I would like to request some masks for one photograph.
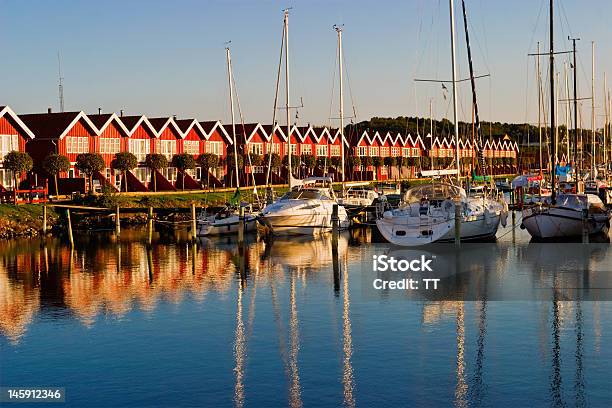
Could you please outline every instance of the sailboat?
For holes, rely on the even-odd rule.
[[[384,212],[382,217],[376,221],[379,231],[387,241],[400,246],[417,246],[435,242],[476,240],[495,238],[500,222],[505,225],[507,214],[507,206],[505,202],[491,195],[483,189],[476,194],[468,194],[460,185],[459,136],[457,116],[456,63],[455,55],[454,0],[450,0],[452,76],[453,108],[455,129],[456,169],[422,171],[424,176],[435,177],[456,176],[456,184],[448,182],[434,182],[409,189],[400,208]],[[481,170],[485,174],[484,158],[482,154],[482,145],[474,78],[465,9],[465,5],[462,1],[468,51],[474,110],[479,137],[478,151]]]
[[[590,194],[575,194],[569,193],[557,195],[554,166],[552,166],[551,179],[552,193],[549,200],[543,201],[534,206],[523,210],[523,220],[521,226],[527,230],[531,236],[537,239],[551,239],[577,237],[582,236],[585,232],[590,235],[608,231],[610,223],[610,214],[598,196]],[[550,85],[551,135],[556,127],[555,116],[554,55],[553,21],[553,0],[550,0],[550,44],[549,57]],[[556,140],[553,136],[551,151],[555,151]],[[574,88],[574,104],[576,100],[576,88]],[[575,132],[579,128],[575,122]]]
[[[256,216],[249,211],[243,211],[243,217],[239,216],[242,208],[236,209],[235,206],[243,206],[240,202],[240,186],[238,166],[238,160],[234,159],[234,163],[235,167],[234,171],[236,179],[236,183],[237,189],[231,203],[221,211],[213,215],[208,216],[206,213],[201,213],[197,221],[197,235],[202,236],[232,234],[237,234],[242,226],[244,232],[249,232],[256,231]],[[231,113],[234,157],[237,158],[237,144],[235,124],[234,105],[234,94],[232,70],[230,49],[226,46],[226,55],[228,75],[230,99],[230,109]]]
[[[260,223],[274,234],[284,234],[315,235],[330,231],[332,227],[332,218],[334,206],[336,206],[340,229],[349,227],[349,220],[347,212],[338,202],[332,187],[332,179],[328,177],[312,177],[301,180],[293,178],[291,160],[292,160],[290,115],[288,43],[288,22],[289,12],[285,9],[284,14],[283,42],[285,49],[285,78],[287,135],[288,147],[287,151],[288,159],[288,182],[290,191],[275,202],[268,205],[261,213],[258,219]],[[342,175],[344,183],[344,165],[343,144],[344,138],[341,119]],[[341,37],[339,33],[339,54],[341,56]]]

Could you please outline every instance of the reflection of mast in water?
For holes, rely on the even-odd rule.
[[[593,319],[594,341],[594,348],[595,352],[600,353],[601,337],[602,333],[601,326],[601,322],[600,305],[599,301],[593,302]]]
[[[289,362],[290,382],[289,403],[292,408],[302,407],[301,393],[301,389],[297,362],[299,349],[299,326],[295,296],[295,274],[291,271],[290,296],[290,317],[289,321],[290,329],[290,345]]]
[[[476,403],[477,405],[481,403],[483,396],[484,385],[483,378],[483,370],[484,352],[486,329],[486,320],[487,302],[486,298],[480,302],[480,311],[478,325],[478,329],[477,350],[475,370],[472,382],[472,390],[471,392],[472,396],[471,401]]]
[[[245,348],[246,348],[244,333],[244,326],[242,316],[242,298],[243,288],[241,282],[238,285],[237,303],[236,324],[236,328],[234,348],[235,366],[234,370],[235,376],[235,381],[234,400],[235,406],[240,407],[244,406],[244,386],[243,382],[244,372]]]
[[[455,390],[455,407],[467,407],[467,401],[466,399],[468,387],[465,378],[465,366],[464,353],[465,335],[464,312],[464,303],[460,301],[456,313],[457,349],[457,363],[456,372],[457,382]]]
[[[350,306],[348,280],[348,266],[346,263],[346,258],[345,256],[343,287],[343,351],[344,355],[343,362],[343,384],[344,406],[351,407],[355,407],[355,401],[353,393],[354,387],[354,381],[353,370],[351,362],[352,350],[352,333],[349,309]]]
[[[560,362],[560,322],[559,309],[560,303],[558,299],[558,293],[556,289],[556,281],[554,285],[553,304],[552,302],[553,310],[553,315],[552,332],[553,338],[552,361],[551,385],[550,389],[552,401],[554,406],[564,406],[561,391],[562,382]]]
[[[583,356],[583,335],[582,326],[583,322],[582,315],[581,301],[577,299],[576,304],[576,353],[575,357],[576,361],[575,386],[576,400],[576,406],[581,407],[586,406],[586,403],[584,391],[584,380],[582,356]]]

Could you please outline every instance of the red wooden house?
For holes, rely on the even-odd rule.
[[[118,152],[127,151],[127,145],[130,132],[123,122],[119,120],[118,116],[114,113],[106,114],[88,115],[88,117],[98,130],[97,135],[93,140],[93,144],[90,148],[90,152],[100,154],[104,159],[105,165],[105,169],[94,177],[102,185],[107,184],[119,190],[121,180],[119,172],[115,172],[110,165]]]
[[[279,155],[282,161],[283,156],[282,152],[286,150],[286,135],[282,128],[277,124],[273,125],[262,125],[264,130],[268,137],[265,149],[265,154],[271,152]],[[286,179],[282,175],[283,173],[279,167],[278,169],[270,169],[270,182],[273,184],[281,184],[286,183]],[[262,177],[262,184],[265,183],[265,178],[267,178],[268,167],[268,163],[264,162],[262,165],[265,173]],[[257,180],[258,184],[259,180]]]
[[[173,120],[182,134],[182,138],[179,142],[179,151],[192,155],[196,160],[200,154],[204,153],[206,137],[206,133],[200,124],[194,119]],[[202,188],[202,172],[201,168],[196,166],[195,169],[186,171],[191,179],[185,178],[185,188],[199,189]]]
[[[156,137],[153,149],[154,153],[165,155],[170,163],[174,155],[182,153],[179,148],[183,146],[179,142],[184,136],[174,121],[172,117],[159,117],[157,118],[148,118],[149,121],[156,133]],[[161,171],[162,175],[171,183],[175,185],[177,180],[178,170],[171,165]]]
[[[210,179],[210,184],[218,187],[226,184],[227,167],[226,160],[228,152],[233,149],[233,141],[226,128],[220,121],[203,121],[205,122],[198,122],[206,134],[206,138],[203,153],[210,153],[218,156],[220,165],[218,168],[209,170],[210,175],[206,178]],[[206,176],[203,174],[202,179]]]
[[[97,128],[82,111],[78,112],[47,113],[18,115],[35,136],[34,140],[26,144],[26,150],[34,160],[38,174],[44,177],[51,177],[41,167],[43,161],[50,153],[57,153],[68,157],[71,167],[67,174],[68,178],[61,179],[58,185],[59,193],[68,193],[78,191],[84,193],[86,186],[85,179],[74,166],[78,154],[90,152],[90,146],[94,145],[98,130]],[[60,178],[66,176],[66,174],[60,174]]]
[[[238,148],[238,153],[243,156],[244,164],[244,179],[241,179],[241,185],[253,185],[253,178],[257,184],[261,184],[265,183],[266,171],[267,167],[263,165],[263,158],[266,153],[266,148],[269,142],[270,138],[264,126],[260,123],[236,124],[236,137]],[[234,169],[228,168],[230,174]]]
[[[26,152],[26,143],[34,139],[34,134],[17,115],[13,112],[11,108],[7,106],[0,106],[0,162],[3,160],[4,156],[11,151],[15,151]],[[14,188],[14,178],[12,172],[3,168],[2,164],[0,163],[0,192],[5,190]],[[34,183],[38,185],[38,180],[33,180]],[[22,177],[25,178],[24,174]]]
[[[126,151],[135,155],[139,163],[138,167],[132,172],[128,172],[127,177],[128,189],[131,191],[148,191],[147,187],[151,178],[150,171],[146,168],[145,161],[147,155],[154,152],[154,144],[157,136],[154,128],[145,115],[135,115],[133,116],[120,116],[119,119],[124,125],[129,132],[129,136],[122,147],[122,151]],[[157,190],[172,190],[173,186],[162,177],[157,177]],[[119,173],[115,177],[120,178]]]

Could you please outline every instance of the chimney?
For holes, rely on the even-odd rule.
[[[175,114],[171,116],[174,118],[172,119],[176,120],[177,119],[177,115]]]
[[[50,114],[52,113],[52,108],[50,107],[48,107],[47,113]]]
[[[123,117],[124,116],[124,112],[122,108],[120,111],[120,117]]]
[[[98,111],[98,115],[102,114],[101,113],[101,109],[102,110],[99,106]]]

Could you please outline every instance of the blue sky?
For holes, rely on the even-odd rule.
[[[360,121],[375,116],[428,115],[429,98],[433,98],[434,117],[451,116],[450,104],[439,85],[413,84],[414,77],[450,79],[449,24],[447,0],[380,1],[172,1],[43,1],[3,0],[0,21],[0,46],[3,52],[0,81],[0,104],[9,104],[18,112],[40,112],[51,106],[57,111],[57,51],[61,52],[67,110],[108,111],[189,117],[229,121],[224,42],[231,40],[235,79],[245,121],[271,121],[274,89],[282,25],[282,8],[293,5],[290,17],[290,56],[292,104],[297,104],[302,96],[305,106],[299,112],[299,123],[333,124],[329,117],[337,117],[336,35],[331,25],[344,24],[344,46],[350,86],[346,85],[346,112],[350,112],[352,99]],[[547,0],[466,0],[476,74],[491,73],[491,78],[477,81],[481,116],[485,120],[533,122],[537,116],[533,58],[529,60],[526,53],[535,51],[536,41],[547,42]],[[603,71],[609,70],[612,84],[610,28],[604,17],[612,13],[612,2],[604,0],[580,1],[557,1],[557,50],[568,49],[567,34],[580,36],[579,79],[582,97],[590,93],[591,41],[596,41],[596,102],[601,109]],[[456,2],[458,43],[459,77],[468,74],[460,2]],[[460,86],[460,119],[470,120],[470,90],[467,82]],[[590,109],[584,108],[584,117],[590,117]]]

